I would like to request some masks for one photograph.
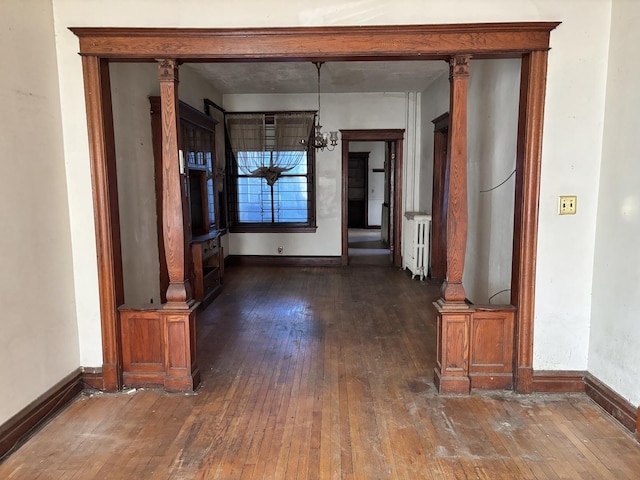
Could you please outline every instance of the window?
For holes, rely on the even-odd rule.
[[[231,231],[239,232],[280,231],[315,231],[315,200],[313,168],[315,157],[313,148],[308,147],[314,114],[304,113],[304,117],[293,113],[282,114],[227,114],[227,130],[231,146],[229,177]],[[278,115],[286,115],[284,119]]]

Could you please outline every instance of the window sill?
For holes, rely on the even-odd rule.
[[[238,225],[229,227],[229,232],[232,233],[315,233],[318,226],[300,225],[291,224],[293,225],[274,225],[266,224],[268,225],[254,224],[247,224],[245,225]]]

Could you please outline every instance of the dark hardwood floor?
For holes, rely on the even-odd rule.
[[[433,383],[435,336],[433,302],[438,296],[438,286],[414,280],[405,272],[393,268],[360,266],[352,268],[306,268],[236,267],[228,269],[223,293],[199,318],[199,358],[204,382],[194,395],[167,394],[156,390],[140,390],[117,394],[84,393],[0,465],[1,479],[400,479],[636,479],[640,471],[640,445],[585,395],[520,395],[504,392],[466,396],[437,396]]]

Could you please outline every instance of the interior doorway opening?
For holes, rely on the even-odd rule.
[[[389,164],[388,157],[389,145],[385,142],[378,141],[374,142],[350,142],[348,162],[347,194],[348,200],[347,214],[348,234],[348,253],[350,265],[375,265],[388,266],[392,264],[389,246],[389,180],[388,170],[384,166]],[[386,227],[383,233],[382,225]]]
[[[404,129],[372,129],[370,130],[341,130],[342,152],[342,264],[368,264],[401,266],[402,259],[400,249],[401,239],[402,171],[402,145],[404,137]]]

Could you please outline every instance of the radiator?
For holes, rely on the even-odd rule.
[[[431,215],[420,212],[406,212],[403,219],[403,231],[402,246],[403,268],[411,270],[412,278],[419,276],[421,281],[428,275],[430,254],[430,233]]]

